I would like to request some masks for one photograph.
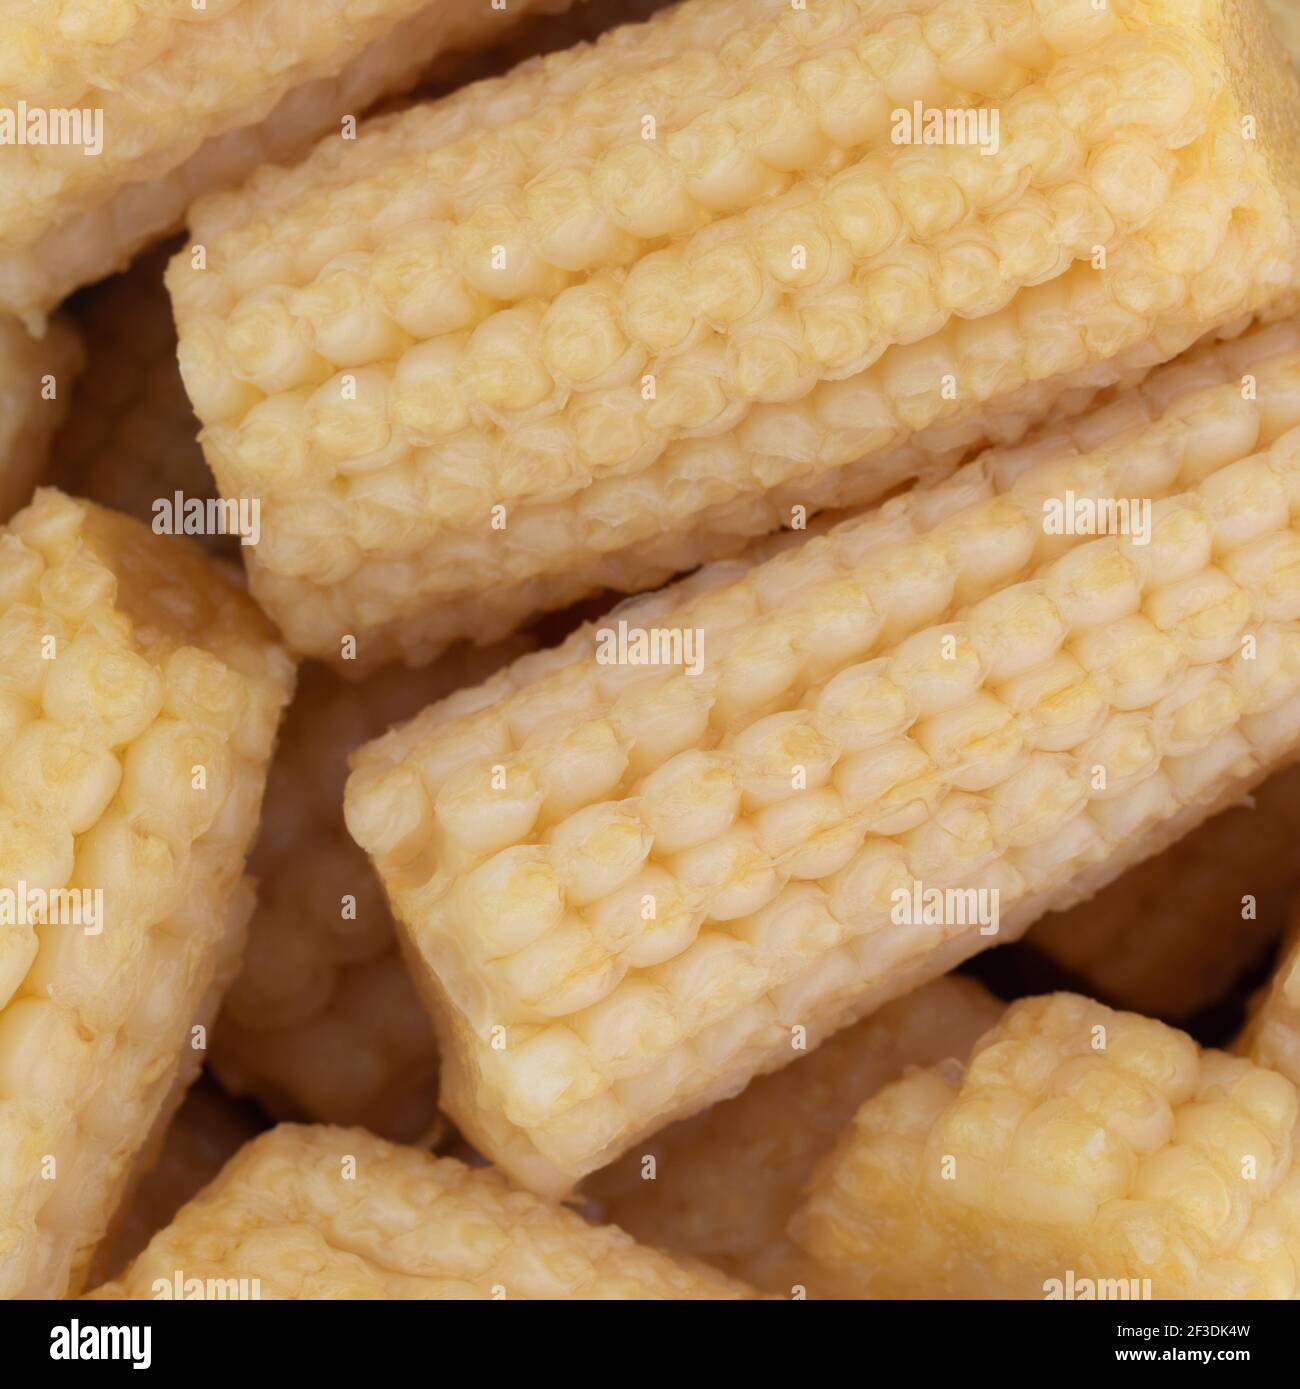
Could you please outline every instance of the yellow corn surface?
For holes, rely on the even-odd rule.
[[[1081,900],[1241,796],[1300,752],[1300,493],[1300,325],[1287,322],[1155,374],[1150,385],[1021,448],[992,452],[934,488],[917,489],[759,565],[722,564],[585,627],[556,650],[524,658],[478,690],[455,696],[355,755],[345,803],[348,828],[377,864],[441,1035],[443,1106],[479,1149],[536,1190],[561,1191],[657,1128],[737,1092],[752,1076],[788,1062],[793,1027],[815,1041],[993,943],[1016,938],[1039,915]],[[1069,497],[1152,501],[1146,535],[1055,534],[1049,519]],[[999,895],[951,900],[937,921],[915,893],[972,888]]]
[[[1263,957],[1285,926],[1291,894],[1300,882],[1300,862],[1293,851],[1300,838],[1300,768],[1289,768],[1266,781],[1244,805],[1228,809],[1158,855],[1135,867],[1088,901],[1038,922],[1025,940],[1088,982],[1091,990],[1115,1006],[1174,1020],[1185,1019],[1221,998],[1239,976]]]
[[[431,672],[382,672],[359,684],[345,682],[322,667],[306,666],[284,726],[268,783],[261,835],[249,863],[260,887],[243,969],[227,996],[213,1045],[212,1066],[223,1085],[237,1095],[252,1095],[274,1117],[363,1125],[388,1138],[414,1141],[437,1120],[437,1060],[432,1028],[400,957],[392,918],[364,854],[349,837],[343,822],[342,797],[350,751],[459,685],[480,681],[528,646],[518,639],[499,649],[450,654]]]
[[[11,113],[14,129],[0,143],[0,309],[23,316],[37,332],[46,313],[72,290],[125,267],[136,251],[179,227],[195,197],[237,185],[264,164],[296,159],[323,135],[343,136],[343,124],[386,95],[412,86],[436,54],[492,43],[531,9],[561,9],[568,0],[512,0],[504,9],[480,0],[210,0],[199,6],[184,0],[144,5],[131,0],[8,0],[0,43],[0,109]]]
[[[698,1258],[760,1289],[789,1296],[819,1289],[817,1267],[790,1244],[785,1231],[807,1181],[864,1100],[910,1068],[966,1056],[977,1039],[999,1019],[1004,1007],[972,980],[953,975],[940,978],[823,1042],[815,1051],[779,1071],[755,1080],[737,1097],[667,1129],[584,1182],[583,1191],[603,1217],[645,1243]]]
[[[0,535],[0,970],[0,1296],[57,1296],[76,1289],[155,1129],[160,1133],[201,1063],[220,990],[234,973],[252,900],[240,882],[257,819],[277,722],[293,688],[293,669],[265,621],[233,579],[198,552],[88,503],[45,489]]]
[[[80,294],[71,313],[86,347],[87,365],[73,392],[72,407],[53,445],[49,481],[62,490],[152,523],[157,500],[173,501],[175,493],[204,500],[217,494],[198,442],[199,427],[180,378],[170,303],[162,278],[168,254],[156,250],[138,257],[127,270]],[[195,542],[212,551],[232,555],[237,552],[238,540],[229,536],[194,535]]]
[[[265,539],[250,558],[253,591],[298,651],[337,662],[345,634],[360,643],[352,674],[391,659],[422,665],[455,637],[494,641],[538,609],[562,607],[599,589],[643,590],[810,511],[873,502],[914,476],[938,476],[982,444],[1018,439],[1033,420],[1079,410],[1098,388],[1128,380],[1244,315],[1294,306],[1300,89],[1254,1],[1116,0],[825,0],[796,10],[785,0],[690,0],[647,21],[365,128],[355,142],[329,141],[296,169],[262,172],[245,190],[201,203],[190,220],[194,243],[170,267],[183,373],[222,495],[262,499]],[[928,110],[975,123],[925,144]],[[918,102],[922,143],[900,141]]]
[[[156,1296],[155,1280],[243,1280],[244,1295],[264,1298],[426,1300],[471,1299],[727,1299],[746,1296],[749,1290],[708,1268],[643,1247],[617,1228],[588,1225],[578,1214],[514,1189],[498,1174],[388,1143],[362,1129],[282,1126],[246,1145],[212,1184],[187,1205],[120,1278],[98,1290],[95,1297],[147,1299]]]
[[[212,1082],[202,1077],[190,1089],[167,1129],[159,1152],[120,1214],[112,1240],[102,1248],[96,1260],[100,1280],[125,1268],[144,1249],[155,1234],[170,1223],[178,1211],[214,1178],[245,1142],[255,1138],[262,1128],[249,1110],[229,1098]]]
[[[1293,61],[1300,64],[1300,8],[1295,4],[1295,0],[1263,0],[1265,9],[1271,14],[1275,28]]]
[[[1254,1002],[1247,1024],[1235,1048],[1259,1065],[1278,1071],[1300,1087],[1300,920],[1292,925],[1271,981]]]
[[[910,1075],[868,1100],[818,1175],[791,1231],[849,1296],[981,1298],[1295,1298],[1300,1291],[1300,1181],[1297,1091],[1283,1076],[1222,1052],[1200,1049],[1190,1037],[1157,1021],[1115,1011],[1072,994],[1021,1000],[977,1045],[967,1068],[953,1062]]]
[[[31,338],[17,320],[0,315],[0,523],[28,502],[45,469],[53,438],[67,414],[75,380],[84,367],[85,353],[76,331],[64,317],[53,321],[42,341]]]

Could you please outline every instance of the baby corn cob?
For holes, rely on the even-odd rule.
[[[1284,945],[1280,959],[1270,983],[1253,1005],[1250,1019],[1235,1049],[1248,1056],[1258,1065],[1278,1071],[1300,1087],[1300,919],[1296,920]]]
[[[190,220],[195,244],[171,265],[183,373],[222,495],[262,499],[263,541],[249,558],[254,592],[298,650],[337,663],[345,635],[360,643],[350,674],[395,658],[421,665],[456,637],[493,641],[538,609],[561,607],[599,589],[642,590],[811,510],[873,502],[911,477],[946,473],[980,444],[1018,439],[1031,421],[1081,409],[1100,386],[1134,380],[1211,330],[1296,303],[1300,91],[1259,10],[1238,1],[930,0],[691,0],[644,23],[370,127],[353,143],[330,141],[294,170],[265,170],[245,190],[201,203]],[[972,121],[985,143],[898,143],[915,106]]]
[[[166,1132],[159,1154],[120,1215],[115,1236],[96,1261],[100,1271],[99,1281],[124,1269],[200,1190],[213,1180],[231,1157],[262,1130],[249,1110],[224,1095],[216,1085],[202,1078],[189,1091]]]
[[[0,49],[0,137],[0,309],[20,315],[38,332],[46,312],[74,289],[123,268],[138,250],[180,226],[191,202],[200,195],[235,186],[264,163],[292,160],[386,95],[412,86],[436,54],[491,43],[530,9],[561,9],[569,0],[512,0],[505,8],[480,0],[336,0],[215,0],[142,5],[126,0],[8,0]]]
[[[1079,1280],[1107,1285],[1096,1297],[1167,1298],[1295,1298],[1300,1291],[1300,1177],[1297,1091],[1284,1077],[1219,1051],[1200,1050],[1190,1037],[1159,1022],[1109,1009],[1073,994],[1022,1000],[980,1041],[966,1069],[952,1062],[901,1079],[866,1102],[818,1176],[791,1229],[797,1241],[820,1261],[845,1295],[888,1297],[1060,1298],[1085,1295]]]
[[[155,1284],[192,1279],[242,1283],[254,1297],[297,1299],[723,1299],[747,1296],[748,1290],[704,1266],[642,1247],[617,1228],[591,1226],[575,1213],[511,1188],[498,1174],[385,1142],[361,1129],[282,1126],[246,1145],[213,1183],[186,1207],[119,1279],[97,1290],[96,1297],[148,1299],[157,1295]]]
[[[440,1033],[442,1104],[479,1149],[533,1188],[557,1193],[656,1129],[736,1093],[752,1076],[788,1062],[795,1027],[815,1042],[994,942],[1015,939],[1042,913],[1074,904],[1230,804],[1300,752],[1300,493],[1300,324],[1286,322],[1155,373],[1146,386],[1021,448],[992,452],[933,488],[919,488],[763,564],[722,563],[514,665],[477,690],[459,694],[356,754],[344,807],[350,831],[376,862]],[[1057,534],[1047,518],[1067,498],[1151,500],[1146,536]],[[957,893],[936,917],[916,893]]]
[[[56,487],[152,523],[157,500],[171,501],[178,490],[187,498],[206,499],[217,494],[198,442],[199,427],[180,378],[170,303],[162,280],[167,254],[155,251],[139,258],[128,270],[83,293],[74,312],[87,351],[88,365],[74,392],[73,410],[56,438],[49,478]],[[195,541],[212,551],[234,554],[239,544],[232,536],[193,536]]]
[[[817,1269],[790,1244],[785,1232],[805,1184],[864,1100],[909,1068],[966,1056],[977,1039],[1000,1018],[1003,1007],[972,980],[950,976],[938,979],[822,1043],[811,1055],[752,1083],[740,1095],[657,1135],[649,1144],[593,1176],[584,1185],[584,1194],[595,1201],[603,1217],[650,1245],[692,1255],[760,1289],[790,1295],[794,1287],[818,1288]]]
[[[73,383],[84,366],[84,349],[74,329],[63,319],[54,320],[43,340],[33,340],[17,320],[0,316],[0,523],[29,501],[45,467],[51,441],[67,413]]]
[[[1293,850],[1300,839],[1300,768],[1290,768],[1267,781],[1248,804],[1227,810],[1157,856],[1133,868],[1088,902],[1046,917],[1029,934],[1026,941],[1081,977],[1108,1003],[1142,1013],[1180,1021],[1220,999],[1234,980],[1263,957],[1285,927],[1290,895],[1300,880],[1300,865]]]
[[[319,666],[306,668],[286,721],[268,784],[262,833],[249,864],[260,886],[243,971],[228,994],[213,1046],[212,1065],[223,1085],[237,1095],[251,1094],[274,1117],[363,1125],[386,1137],[412,1141],[426,1132],[436,1119],[437,1063],[432,1028],[399,954],[392,920],[365,856],[349,838],[341,816],[348,753],[438,696],[485,678],[503,661],[528,649],[520,639],[499,649],[450,655],[432,672],[383,672],[358,685],[345,682]]]
[[[43,489],[0,535],[0,1255],[0,1296],[58,1296],[76,1289],[142,1154],[179,1104],[182,1084],[196,1074],[220,988],[233,976],[252,899],[240,885],[279,715],[291,692],[294,672],[265,620],[234,581],[197,552],[89,504]]]

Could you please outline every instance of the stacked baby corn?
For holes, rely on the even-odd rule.
[[[84,351],[74,329],[62,319],[54,321],[42,342],[34,342],[17,321],[0,315],[0,523],[28,502],[46,464],[50,443],[68,411],[74,381],[84,365]]]
[[[97,1297],[158,1297],[158,1285],[195,1280],[243,1287],[242,1296],[268,1298],[497,1299],[722,1299],[746,1296],[746,1288],[703,1266],[642,1247],[616,1228],[590,1226],[575,1213],[510,1188],[498,1175],[383,1142],[363,1130],[283,1126],[249,1144],[118,1279],[99,1290]]]
[[[736,1092],[751,1076],[792,1060],[792,1037],[819,1038],[990,944],[1016,938],[1039,914],[1077,902],[1228,804],[1300,752],[1300,495],[1294,479],[1300,408],[1300,326],[1288,323],[1155,374],[1148,386],[1023,448],[991,453],[935,488],[921,488],[753,569],[724,563],[514,666],[478,690],[455,697],[357,754],[345,801],[349,829],[376,861],[440,1029],[444,1107],[481,1150],[535,1189],[557,1193],[655,1128]],[[1066,498],[1153,500],[1148,537],[1055,534],[1048,517]],[[696,660],[695,669],[634,662],[634,633],[669,644],[659,661]],[[934,915],[919,894],[973,889]]]
[[[1220,999],[1226,987],[1265,955],[1285,927],[1291,894],[1300,880],[1300,861],[1293,850],[1300,839],[1300,766],[1271,777],[1247,804],[1225,811],[1157,856],[1137,866],[1094,897],[1065,912],[1049,915],[1030,932],[1026,941],[1074,972],[1107,1002],[1138,1012],[1181,1021]]]
[[[491,41],[531,8],[561,9],[566,0],[512,0],[504,7],[476,0],[234,0],[140,5],[131,0],[9,0],[0,55],[0,308],[21,315],[37,330],[46,312],[73,289],[124,267],[136,250],[179,226],[195,196],[237,184],[266,162],[296,158],[323,134],[345,135],[344,124],[386,94],[409,87],[436,53]]]
[[[1236,1048],[1258,1064],[1278,1071],[1300,1086],[1300,921],[1294,923],[1270,984],[1254,1004],[1252,1014]]]
[[[244,592],[202,557],[125,519],[47,490],[0,535],[0,942],[0,1296],[56,1296],[76,1288],[144,1149],[155,1142],[200,1064],[219,995],[235,971],[253,896],[240,885],[279,715],[292,690],[293,668]]]
[[[264,171],[240,192],[201,203],[190,218],[194,242],[171,266],[183,372],[222,494],[263,500],[264,540],[250,560],[253,590],[298,650],[360,670],[389,659],[423,663],[456,636],[492,641],[538,608],[559,607],[600,588],[643,589],[812,509],[873,501],[910,477],[946,472],[978,443],[1018,438],[1032,419],[1079,410],[1098,386],[1135,379],[1209,330],[1294,304],[1300,98],[1260,10],[1228,0],[1118,0],[1098,9],[1083,0],[828,0],[690,0],[650,21],[365,129],[354,144],[329,140],[298,168]],[[925,111],[951,112],[944,145],[928,139]]]
[[[754,1082],[738,1097],[671,1128],[584,1183],[584,1194],[595,1201],[603,1217],[651,1245],[695,1256],[754,1286],[789,1296],[818,1291],[819,1273],[790,1243],[785,1232],[806,1183],[864,1100],[910,1068],[966,1056],[977,1039],[999,1019],[1003,1008],[973,981],[954,976],[941,978],[822,1043],[808,1058]]]
[[[528,647],[519,639],[498,650],[449,655],[434,672],[383,672],[358,685],[347,684],[320,667],[307,667],[288,716],[268,786],[262,834],[249,865],[261,884],[244,967],[227,998],[214,1044],[213,1065],[222,1083],[236,1094],[252,1094],[272,1115],[366,1126],[386,1137],[414,1140],[436,1123],[437,1067],[432,1029],[398,953],[392,920],[364,856],[348,836],[340,813],[348,753],[459,684],[473,684]]]
[[[1300,1105],[1295,1087],[1280,1075],[1197,1044],[1166,1025],[1065,994],[1019,1002],[978,1045],[966,1070],[952,1062],[908,1077],[868,1100],[822,1171],[792,1227],[797,1238],[848,1295],[894,1297],[1295,1298],[1300,1291]]]

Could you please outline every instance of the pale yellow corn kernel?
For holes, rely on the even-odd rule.
[[[1144,1298],[1294,1296],[1297,1226],[1294,1190],[1296,1093],[1282,1078],[1196,1047],[1192,1040],[1163,1026],[1068,994],[1018,1002],[977,1046],[968,1069],[911,1076],[867,1101],[816,1176],[791,1226],[797,1245],[818,1263],[835,1295],[908,1296],[910,1289],[939,1286],[949,1296],[1078,1297],[1066,1284],[1095,1269],[1120,1280],[1135,1279]],[[1280,1149],[1257,1125],[1237,1095],[1258,1094],[1264,1111],[1283,1119]],[[977,1270],[949,1256],[953,1246],[981,1250]],[[1258,1156],[1257,1178],[1243,1180],[1245,1156]]]
[[[654,849],[658,855],[670,854],[713,840],[733,824],[740,810],[742,787],[734,760],[724,755],[691,750],[670,758],[644,779],[641,786],[640,813],[654,837]]]
[[[633,804],[606,803],[587,807],[557,825],[548,833],[557,873],[563,886],[566,900],[574,905],[581,906],[598,900],[619,887],[641,867],[649,853],[653,839],[651,831],[636,814]]]

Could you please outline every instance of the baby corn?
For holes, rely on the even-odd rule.
[[[246,1145],[211,1185],[190,1203],[119,1279],[98,1290],[96,1297],[149,1299],[176,1280],[235,1282],[251,1297],[298,1299],[723,1299],[747,1296],[748,1290],[704,1266],[643,1247],[617,1228],[591,1226],[575,1213],[511,1188],[498,1174],[415,1149],[393,1146],[362,1130],[284,1125]]]
[[[96,1260],[102,1278],[123,1270],[199,1191],[209,1183],[244,1144],[257,1136],[261,1128],[253,1115],[204,1078],[190,1089],[167,1130],[159,1154],[119,1215],[116,1232]]]
[[[977,1046],[967,1068],[949,1062],[905,1078],[867,1101],[818,1177],[791,1230],[850,1296],[982,1298],[1295,1298],[1300,1291],[1300,1177],[1297,1091],[1286,1078],[1219,1051],[1200,1050],[1191,1038],[1159,1022],[1111,1010],[1076,995],[1061,994],[1018,1002]]]
[[[278,717],[292,690],[293,670],[265,621],[235,582],[197,552],[106,511],[45,489],[0,535],[0,1152],[0,1296],[58,1296],[75,1289],[140,1161],[181,1100],[181,1087],[197,1073],[221,987],[233,976],[252,899],[240,881],[258,813]]]
[[[1180,1021],[1219,1000],[1241,974],[1263,957],[1285,927],[1290,895],[1300,880],[1300,865],[1293,850],[1300,839],[1300,768],[1288,768],[1261,786],[1249,804],[1228,809],[1154,858],[1136,866],[1096,896],[1063,913],[1051,914],[1033,928],[1025,940],[1083,978],[1106,1002],[1137,1012]]]
[[[52,439],[66,415],[74,381],[84,367],[84,351],[75,330],[63,319],[54,320],[43,340],[33,340],[18,321],[0,315],[0,523],[28,502],[45,468]]]
[[[48,479],[62,490],[149,522],[155,520],[155,503],[162,499],[170,505],[176,492],[202,501],[217,494],[198,442],[199,427],[180,378],[170,303],[162,279],[167,254],[155,251],[138,258],[128,270],[83,293],[74,312],[87,351],[88,365],[73,394],[73,407],[56,440]],[[194,541],[213,551],[233,553],[238,543],[232,536],[193,536]]]
[[[1235,1049],[1248,1056],[1257,1064],[1278,1071],[1300,1086],[1300,918],[1291,929],[1270,984],[1253,1004],[1250,1019]]]
[[[452,639],[495,640],[536,610],[561,607],[600,589],[643,590],[814,509],[873,502],[916,475],[939,476],[983,443],[1017,440],[1031,421],[1080,410],[1098,387],[1139,377],[1215,328],[1296,303],[1300,89],[1254,4],[1060,0],[827,0],[797,10],[786,0],[690,0],[648,22],[367,128],[355,142],[330,141],[297,169],[266,171],[241,192],[201,203],[190,220],[194,243],[171,264],[182,368],[222,495],[262,499],[265,538],[250,558],[253,591],[297,649],[357,672],[392,659],[424,664]],[[924,111],[953,112],[964,133],[930,143]],[[351,636],[359,659],[340,662],[340,642]]]
[[[583,629],[557,650],[524,658],[478,690],[458,695],[356,754],[345,800],[348,828],[376,862],[440,1031],[443,1105],[479,1149],[535,1189],[556,1193],[664,1124],[704,1108],[791,1059],[792,1028],[815,1041],[993,943],[1017,938],[1038,915],[1079,901],[1229,804],[1300,752],[1300,489],[1300,325],[1288,322],[1156,373],[1147,386],[1022,448],[992,452],[934,488],[920,488],[760,565],[722,564]],[[1056,534],[1050,519],[1067,499],[1148,498],[1147,535]]]
[[[740,1095],[657,1135],[648,1145],[591,1177],[582,1188],[604,1217],[649,1245],[693,1255],[758,1288],[790,1295],[799,1285],[812,1292],[819,1284],[817,1269],[786,1238],[785,1230],[808,1180],[864,1100],[909,1068],[967,1056],[976,1040],[999,1019],[1004,1008],[973,980],[952,976],[938,979],[823,1042],[811,1055],[752,1083]]]
[[[437,1062],[432,1028],[400,957],[392,920],[369,865],[342,824],[342,797],[350,751],[456,686],[484,679],[504,660],[528,648],[518,639],[502,649],[450,655],[433,672],[381,672],[360,685],[347,683],[320,667],[307,667],[286,720],[268,784],[263,831],[249,863],[260,887],[244,968],[227,996],[213,1047],[213,1069],[232,1093],[252,1095],[274,1117],[363,1125],[386,1137],[414,1141],[436,1120]]]
[[[447,50],[489,44],[530,9],[561,9],[567,0],[513,0],[504,9],[480,0],[254,0],[180,0],[144,5],[127,0],[8,0],[0,43],[0,309],[19,314],[38,332],[46,313],[74,289],[125,267],[136,251],[182,225],[188,205],[199,195],[235,186],[265,163],[296,159],[326,133],[344,134],[343,124],[385,95],[412,86],[432,57]]]

